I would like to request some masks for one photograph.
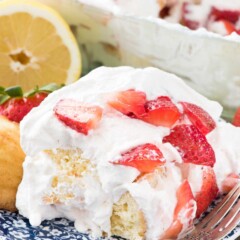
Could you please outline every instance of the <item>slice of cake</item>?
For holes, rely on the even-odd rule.
[[[27,156],[24,163],[24,175],[17,194],[17,207],[20,213],[28,218],[33,226],[38,225],[45,219],[52,219],[56,217],[65,217],[74,221],[77,229],[82,232],[87,232],[96,237],[118,235],[132,240],[145,239],[153,240],[166,239],[174,239],[181,236],[193,225],[193,221],[203,213],[219,193],[229,191],[239,179],[240,166],[239,162],[240,154],[238,143],[240,136],[240,129],[222,121],[220,117],[222,107],[217,103],[209,100],[192,90],[177,77],[154,68],[136,69],[128,67],[110,68],[102,67],[92,72],[74,84],[57,91],[48,96],[38,108],[32,110],[21,123],[21,145]]]

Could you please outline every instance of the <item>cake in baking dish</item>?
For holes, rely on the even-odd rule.
[[[194,30],[200,28],[205,28],[210,31],[223,35],[223,36],[231,34],[233,32],[240,34],[239,20],[240,18],[240,4],[238,0],[231,0],[227,1],[221,0],[217,1],[211,0],[193,0],[189,1],[183,0],[170,0],[172,1],[166,0],[168,1],[162,1],[165,3],[163,8],[160,11],[160,16],[168,21],[173,22],[178,22]]]
[[[145,17],[161,18],[173,23],[179,23],[193,30],[204,28],[211,32],[214,32],[224,36],[232,33],[233,31],[240,35],[240,26],[239,22],[240,16],[240,2],[237,0],[217,0],[219,1],[211,0],[92,0],[91,2],[84,0],[80,0],[78,1],[83,2],[107,9],[120,11],[129,14]]]
[[[182,80],[173,75],[154,68],[136,69],[129,67],[108,68],[102,67],[93,71],[75,83],[51,94],[43,101],[39,107],[32,110],[21,123],[21,145],[27,156],[23,164],[24,174],[17,195],[17,207],[20,213],[29,219],[33,226],[39,225],[43,220],[58,217],[65,217],[75,222],[75,226],[79,231],[89,233],[95,237],[117,235],[131,240],[140,239],[158,240],[163,239],[174,239],[182,236],[192,225],[194,220],[204,212],[218,194],[229,191],[239,179],[240,165],[239,161],[240,155],[239,147],[240,129],[226,123],[220,119],[222,108],[218,103],[205,98],[184,84]]]

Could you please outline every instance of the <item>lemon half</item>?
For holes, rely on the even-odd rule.
[[[56,11],[38,2],[21,0],[6,0],[0,2],[0,85],[5,87],[15,85],[21,85],[24,90],[29,90],[37,85],[41,86],[50,82],[63,83],[67,84],[77,80],[81,72],[81,59],[79,49],[76,41],[68,25]]]

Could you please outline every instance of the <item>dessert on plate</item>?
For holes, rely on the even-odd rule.
[[[96,237],[118,235],[132,240],[137,239],[175,239],[181,237],[193,224],[194,220],[202,214],[219,194],[229,191],[239,180],[240,165],[239,161],[240,153],[238,143],[240,136],[240,129],[220,119],[222,108],[218,103],[205,98],[184,84],[182,80],[173,75],[154,68],[136,69],[129,67],[108,68],[102,67],[93,71],[76,83],[54,92],[43,101],[38,108],[33,109],[23,120],[20,125],[21,133],[21,145],[26,155],[23,166],[24,170],[23,179],[18,189],[16,206],[21,214],[29,219],[30,223],[35,226],[40,224],[44,219],[52,219],[56,217],[65,217],[75,222],[75,227],[82,232],[87,232]]]

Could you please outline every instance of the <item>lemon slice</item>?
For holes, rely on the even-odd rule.
[[[63,83],[67,84],[77,80],[81,71],[81,61],[79,49],[76,41],[69,27],[59,14],[50,8],[37,2],[21,0],[6,0],[0,2],[0,86],[8,87],[14,85],[21,85],[24,90],[29,90],[37,85],[41,86],[50,82]]]

